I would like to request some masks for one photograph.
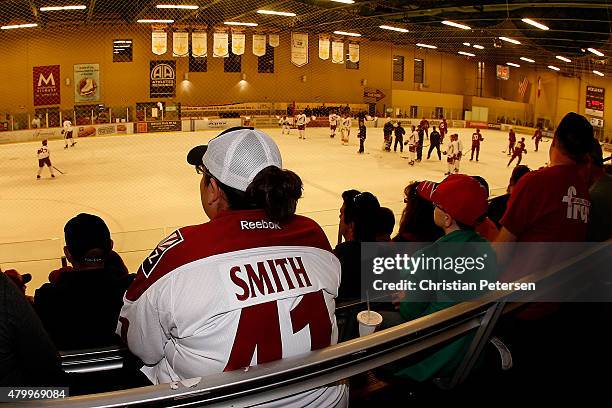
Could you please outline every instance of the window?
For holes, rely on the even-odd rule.
[[[241,72],[241,55],[236,55],[230,52],[228,56],[229,57],[224,58],[224,72],[232,73],[233,72]]]
[[[420,84],[424,83],[424,61],[423,59],[415,58],[414,61],[414,83],[418,83]]]
[[[258,57],[258,73],[274,73],[274,50],[276,49],[268,44],[266,46],[266,54],[262,56]]]
[[[345,64],[345,68],[348,69],[359,70],[359,61],[358,61],[354,63],[350,61],[349,53],[348,55],[347,53]]]
[[[131,39],[119,39],[113,41],[113,62],[132,62],[132,54],[133,56],[132,48],[133,44]]]
[[[394,55],[393,58],[393,80],[396,81],[404,81],[404,56]]]

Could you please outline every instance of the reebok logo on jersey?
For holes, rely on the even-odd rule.
[[[177,230],[161,242],[158,245],[152,252],[143,262],[140,268],[146,278],[148,278],[160,261],[165,253],[170,249],[180,243],[184,241],[183,237],[178,230]]]
[[[240,226],[241,230],[247,230],[264,229],[281,230],[280,224],[272,222],[263,220],[257,221],[250,221],[240,220]]]

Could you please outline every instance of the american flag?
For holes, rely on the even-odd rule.
[[[519,86],[518,91],[521,97],[525,97],[525,93],[529,84],[529,82],[526,77],[522,77],[521,81],[519,82]]]

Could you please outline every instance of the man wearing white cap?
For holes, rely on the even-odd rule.
[[[193,147],[186,159],[202,177],[200,184],[201,204],[210,221],[203,224],[180,228],[163,240],[139,268],[135,281],[126,293],[117,331],[129,347],[145,364],[142,371],[156,384],[224,372],[303,354],[335,344],[338,336],[334,310],[340,279],[340,264],[320,226],[312,220],[294,213],[302,192],[302,181],[295,173],[282,168],[281,155],[275,142],[266,134],[252,128],[239,127],[226,130],[206,145]],[[299,407],[310,406],[347,407],[348,393],[344,383],[307,391],[266,404],[266,406]]]

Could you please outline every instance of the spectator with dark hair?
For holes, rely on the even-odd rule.
[[[202,175],[199,185],[202,206],[210,221],[203,224],[180,228],[163,240],[143,262],[133,283],[127,291],[117,329],[131,351],[146,364],[142,370],[153,383],[157,384],[230,371],[307,353],[336,343],[338,334],[335,313],[335,301],[340,281],[340,266],[321,227],[311,219],[296,214],[297,204],[302,195],[303,182],[298,175],[282,167],[280,151],[271,137],[259,130],[245,127],[227,129],[205,145],[193,147],[186,159]],[[349,403],[346,385],[324,386],[276,401],[274,406],[345,406]]]
[[[605,241],[612,238],[612,175],[605,173],[603,167],[603,154],[601,146],[595,139],[590,155],[590,161],[589,165],[590,173],[589,181],[590,185],[589,192],[591,200],[591,206],[587,237],[588,241]]]
[[[33,302],[33,298],[26,295],[27,283],[31,282],[32,276],[28,273],[24,274],[20,274],[17,270],[13,269],[4,270],[4,274],[7,275],[29,302]]]
[[[392,210],[386,207],[380,207],[378,213],[378,217],[376,239],[377,242],[390,242],[393,231],[395,224],[395,218],[394,214]]]
[[[100,217],[89,214],[81,213],[67,222],[64,229],[66,246],[64,252],[68,261],[72,265],[72,269],[64,268],[50,283],[46,283],[35,292],[34,305],[47,331],[59,350],[71,350],[100,347],[116,344],[119,339],[115,334],[116,322],[121,308],[123,295],[130,281],[124,276],[118,276],[116,269],[109,269],[108,259],[113,247],[109,229]]]
[[[394,242],[432,242],[438,239],[444,235],[443,230],[434,223],[433,216],[434,209],[433,204],[429,201],[424,199],[417,194],[417,189],[419,182],[413,182],[404,188],[404,202],[406,205],[402,214],[397,235],[393,239]]]
[[[366,192],[361,193],[356,190],[349,190],[342,193],[343,202],[340,212],[340,231],[346,241],[335,246],[334,252],[340,261],[342,274],[341,283],[339,291],[338,301],[361,298],[361,242],[375,242],[379,228],[378,223],[378,214],[380,207],[378,200],[372,193]]]
[[[487,215],[496,224],[498,228],[502,228],[500,222],[506,210],[508,201],[514,187],[523,176],[531,171],[531,170],[527,165],[516,165],[513,169],[506,192],[506,194],[496,197],[490,200]]]
[[[31,306],[20,292],[5,274],[0,272],[0,387],[13,387],[62,385],[64,377],[60,367],[57,351]]]

